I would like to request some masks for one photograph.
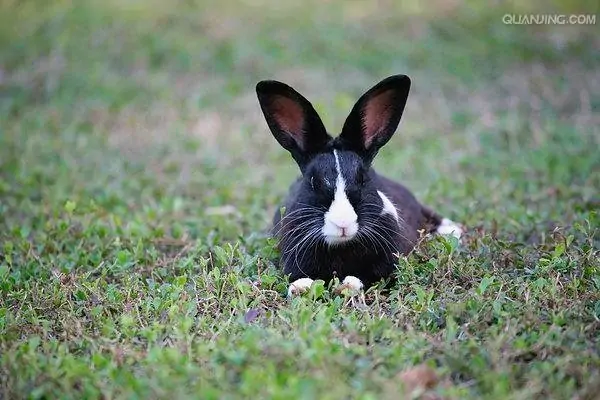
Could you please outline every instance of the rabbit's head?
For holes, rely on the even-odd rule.
[[[380,82],[360,97],[349,114],[338,137],[332,138],[327,132],[319,116],[309,101],[288,85],[275,81],[260,81],[256,88],[260,104],[268,125],[275,138],[292,156],[300,168],[302,179],[297,185],[296,200],[285,213],[290,216],[296,214],[294,227],[304,226],[306,231],[322,237],[328,245],[336,245],[352,241],[360,231],[362,223],[376,216],[386,214],[398,224],[398,216],[396,210],[388,198],[379,191],[371,169],[371,164],[379,149],[389,141],[398,126],[406,104],[411,82],[406,75],[394,75]],[[304,230],[298,228],[297,235]]]

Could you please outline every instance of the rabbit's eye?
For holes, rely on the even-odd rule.
[[[319,192],[322,191],[327,191],[332,190],[333,187],[330,179],[316,175],[317,176],[311,176],[310,181],[311,190]]]

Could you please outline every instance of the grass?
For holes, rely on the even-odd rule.
[[[304,2],[300,4],[177,2],[28,2],[2,1],[0,11],[0,398],[398,398],[411,396],[409,374],[424,363],[435,376],[424,397],[503,399],[593,399],[600,388],[600,199],[598,26],[513,26],[500,23],[503,14],[532,12],[599,13],[588,3],[466,5],[440,0],[428,8],[411,2],[401,8],[392,2]],[[407,184],[428,204],[470,227],[464,246],[439,238],[424,243],[411,256],[400,259],[392,291],[369,290],[365,305],[316,285],[308,297],[286,300],[287,280],[275,267],[275,245],[263,232],[297,170],[266,129],[253,90],[257,80],[271,78],[287,81],[313,100],[332,132],[338,130],[357,96],[384,76],[403,72],[413,77],[413,90],[398,134],[379,155],[375,166]]]

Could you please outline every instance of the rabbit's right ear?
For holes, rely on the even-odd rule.
[[[367,164],[371,162],[380,148],[388,142],[394,133],[398,126],[404,110],[410,90],[411,80],[407,75],[396,75],[384,79],[361,96],[345,121],[340,137],[347,146],[363,157]]]
[[[268,125],[275,138],[284,148],[290,152],[302,171],[310,159],[325,148],[331,138],[328,134],[320,118],[310,102],[288,85],[277,81],[268,80],[259,82],[256,87],[257,94],[260,105]]]

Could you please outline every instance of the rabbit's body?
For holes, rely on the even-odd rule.
[[[327,200],[321,205],[312,204],[318,209],[311,210],[306,206],[312,199],[306,199],[307,191],[302,187],[306,181],[301,177],[292,184],[285,202],[283,219],[280,210],[276,211],[273,223],[273,233],[279,238],[284,271],[292,281],[306,277],[328,281],[334,276],[340,277],[353,276],[358,277],[366,286],[387,277],[395,270],[399,254],[406,254],[412,250],[419,237],[418,231],[434,232],[440,226],[442,218],[420,204],[411,192],[404,186],[378,174],[370,168],[369,177],[370,195],[364,197],[366,210],[362,213],[357,211],[359,229],[355,239],[343,243],[329,244],[318,239],[322,232],[308,222],[316,219],[320,222],[324,217]],[[342,165],[344,158],[336,151]],[[306,236],[305,243],[297,244]],[[313,228],[312,243],[309,237]],[[402,208],[395,206],[401,204]]]
[[[362,283],[369,285],[392,274],[396,267],[399,254],[408,254],[417,243],[419,231],[449,233],[459,236],[462,228],[420,204],[411,192],[401,184],[377,174],[371,166],[372,158],[394,133],[404,109],[410,85],[409,77],[398,75],[382,81],[360,98],[347,119],[341,134],[336,139],[328,135],[320,119],[308,101],[287,85],[273,81],[265,81],[257,84],[257,93],[268,124],[279,143],[290,152],[299,165],[302,175],[291,187],[283,209],[277,211],[274,219],[273,232],[278,239],[284,271],[293,282],[289,292],[305,289],[315,279],[329,280],[336,276],[354,288],[362,287]]]

